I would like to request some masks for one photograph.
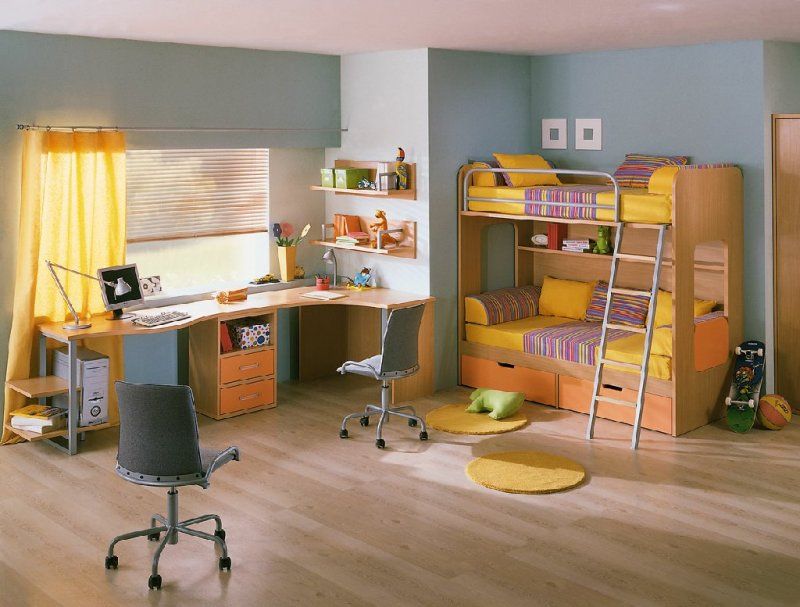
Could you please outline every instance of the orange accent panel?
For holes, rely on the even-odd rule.
[[[588,381],[564,375],[559,375],[559,407],[565,409],[588,414],[592,393],[593,383]],[[672,434],[672,398],[646,393],[642,421],[642,426],[649,429]],[[597,416],[603,418],[633,425],[635,409],[610,403],[598,403]],[[636,391],[629,389],[622,389],[602,388],[599,395],[630,401],[636,401]]]
[[[475,387],[485,387],[498,390],[518,392],[524,393],[527,400],[549,405],[555,406],[557,401],[556,375],[551,373],[465,355],[461,359],[461,376],[463,385]]]
[[[730,354],[729,341],[729,327],[727,318],[721,317],[695,325],[694,335],[695,371],[703,371],[727,363]]]
[[[219,408],[220,414],[226,414],[247,409],[269,405],[274,402],[274,379],[263,379],[258,381],[227,387],[220,388],[220,395]]]
[[[274,372],[274,349],[262,350],[251,353],[245,351],[238,355],[222,358],[220,360],[220,383],[226,384],[262,376],[272,375]]]

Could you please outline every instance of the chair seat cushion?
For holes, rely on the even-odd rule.
[[[382,359],[382,355],[376,355],[358,362],[348,362],[343,365],[342,369],[346,372],[374,378],[375,376],[379,375],[381,367]]]

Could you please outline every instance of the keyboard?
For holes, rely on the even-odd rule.
[[[133,319],[132,323],[145,327],[154,327],[190,318],[190,315],[180,311],[166,311],[148,315],[139,315]]]

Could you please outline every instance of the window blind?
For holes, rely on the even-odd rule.
[[[268,231],[269,183],[269,149],[176,149],[172,150],[129,150],[126,154],[127,192],[127,242],[134,242],[186,238],[201,236],[263,232]]]

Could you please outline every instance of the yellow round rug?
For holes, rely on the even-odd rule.
[[[509,417],[499,420],[494,420],[485,413],[469,413],[465,410],[469,404],[449,404],[428,412],[425,419],[428,426],[437,430],[457,434],[482,435],[503,433],[519,429],[528,423],[527,417],[520,411]]]
[[[534,451],[516,451],[491,454],[475,459],[467,465],[466,472],[470,479],[479,484],[488,488],[504,492],[529,494],[550,493],[565,490],[580,484],[585,476],[585,469],[578,463],[560,456]]]

